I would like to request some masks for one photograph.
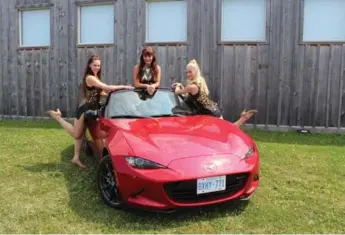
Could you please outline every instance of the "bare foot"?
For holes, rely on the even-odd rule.
[[[241,117],[246,118],[244,119],[248,120],[259,111],[255,110],[247,110],[249,111],[244,110],[241,114]]]
[[[86,168],[86,166],[82,164],[80,160],[75,158],[73,158],[72,161],[72,163],[76,165],[81,168]]]
[[[51,110],[45,112],[50,115],[53,119],[56,119],[62,116],[61,111],[58,109],[55,110],[57,111]]]

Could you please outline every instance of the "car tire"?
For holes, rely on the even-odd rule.
[[[100,195],[100,196],[106,205],[112,208],[117,209],[122,209],[124,204],[121,198],[121,195],[119,190],[116,185],[117,185],[117,181],[116,176],[114,173],[114,169],[112,161],[109,155],[105,155],[101,160],[98,165],[96,172],[96,179],[97,185]]]

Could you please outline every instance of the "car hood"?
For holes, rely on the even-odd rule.
[[[242,156],[247,152],[248,148],[253,142],[243,131],[229,122],[221,119],[208,116],[187,116],[185,117],[170,117],[154,118],[132,119],[117,119],[109,120],[110,127],[115,128],[122,133],[132,150],[134,155],[140,157],[156,162],[163,165],[167,165],[172,161],[177,159],[194,157],[215,155],[231,153],[232,156]]]

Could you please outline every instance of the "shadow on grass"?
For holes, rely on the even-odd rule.
[[[73,211],[77,213],[82,218],[87,220],[92,223],[101,223],[110,228],[112,227],[123,230],[128,229],[129,231],[140,230],[155,230],[182,225],[189,221],[208,221],[226,216],[236,216],[241,214],[245,209],[248,203],[246,202],[235,202],[218,205],[186,210],[181,210],[171,213],[162,213],[145,211],[138,209],[115,210],[105,205],[99,196],[96,184],[96,161],[90,158],[82,156],[82,161],[89,167],[86,169],[79,169],[71,164],[71,156],[73,156],[73,145],[61,151],[61,162],[58,164],[51,163],[45,164],[37,164],[24,168],[32,172],[51,172],[52,175],[59,174],[63,174],[65,179],[69,197],[69,205]]]

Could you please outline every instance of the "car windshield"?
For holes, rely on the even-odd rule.
[[[172,91],[168,90],[160,89],[156,90],[152,96],[149,95],[146,90],[136,90],[126,90],[115,92],[110,95],[108,103],[104,113],[106,118],[131,118],[154,117],[170,116],[191,115],[192,111],[183,101],[179,96],[175,95]]]

